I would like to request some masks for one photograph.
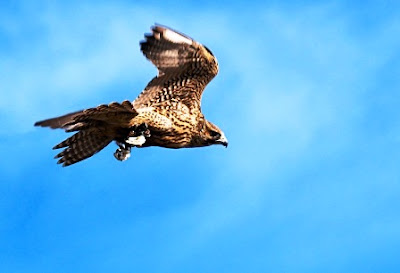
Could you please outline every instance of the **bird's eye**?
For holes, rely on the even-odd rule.
[[[222,135],[221,134],[215,131],[210,131],[210,135],[214,138],[218,138]]]

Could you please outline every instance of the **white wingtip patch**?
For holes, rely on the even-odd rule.
[[[163,34],[164,38],[171,41],[175,43],[185,43],[190,45],[192,44],[192,40],[185,37],[180,34],[177,33],[171,30],[167,29],[166,28]]]

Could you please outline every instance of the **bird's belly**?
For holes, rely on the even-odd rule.
[[[146,142],[141,146],[144,147],[157,146],[161,147],[170,148],[184,148],[189,146],[191,142],[191,138],[190,134],[186,133],[178,133],[170,134],[166,133],[160,134],[161,133],[156,133],[149,136],[151,137],[146,138]]]

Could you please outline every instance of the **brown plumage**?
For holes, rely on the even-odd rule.
[[[200,147],[215,144],[220,144],[227,146],[227,141],[222,131],[215,125],[205,119],[200,108],[202,92],[206,86],[218,73],[218,62],[209,49],[190,38],[169,28],[157,24],[152,29],[152,34],[145,34],[145,41],[140,42],[142,53],[158,68],[158,75],[152,79],[137,99],[132,102],[113,103],[96,107],[35,123],[35,126],[40,126],[54,128],[62,128],[68,132],[79,131],[72,136],[54,147],[54,149],[66,148],[55,157],[60,158],[58,163],[68,166],[91,156],[102,149],[114,140],[119,146],[114,155],[119,160],[124,160],[129,157],[131,147],[142,147],[157,146],[169,148],[179,148]]]

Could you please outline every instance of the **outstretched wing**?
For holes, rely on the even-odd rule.
[[[68,132],[80,130],[89,126],[93,126],[95,122],[96,123],[103,122],[109,124],[119,125],[121,126],[128,125],[130,120],[138,114],[130,101],[126,100],[121,103],[114,102],[107,105],[107,104],[100,105],[96,107],[83,110],[71,113],[58,117],[36,122],[34,126],[49,127],[53,129],[60,128],[65,130]]]
[[[36,122],[33,126],[49,127],[53,129],[62,128],[64,127],[62,126],[73,121],[75,117],[82,114],[84,110],[80,110],[82,111],[79,111],[71,113],[61,116],[45,120]]]
[[[133,103],[135,108],[150,107],[148,106],[161,107],[167,105],[172,101],[178,102],[182,102],[190,108],[200,108],[200,102],[202,93],[205,87],[215,76],[218,72],[218,64],[216,59],[209,49],[190,38],[180,33],[166,27],[159,25],[152,26],[152,34],[145,34],[145,41],[141,41],[141,49],[143,53],[158,69],[158,76],[152,79],[141,94]]]
[[[111,103],[107,105],[102,105],[62,116],[42,121],[36,122],[35,126],[55,128],[62,128],[68,132],[79,131],[59,144],[52,149],[66,148],[55,157],[60,159],[57,163],[67,166],[75,163],[92,156],[110,143],[116,137],[116,133],[122,128],[129,128],[129,122],[138,114],[133,108],[132,102],[127,101],[120,103]]]

